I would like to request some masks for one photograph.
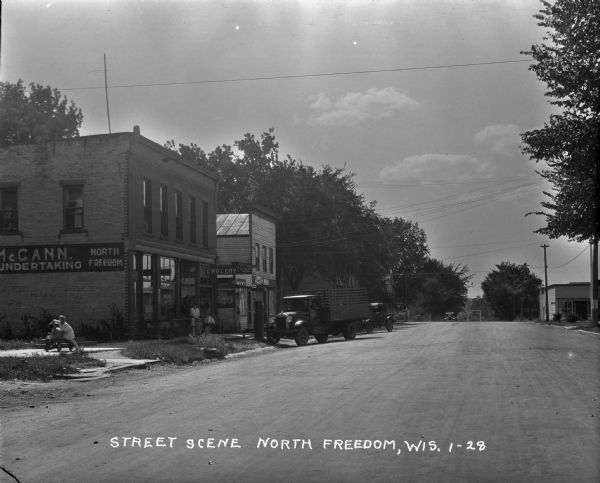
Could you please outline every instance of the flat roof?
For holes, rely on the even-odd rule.
[[[555,287],[563,287],[582,286],[589,286],[591,282],[571,282],[567,283],[563,283],[553,284],[548,285],[548,289]]]

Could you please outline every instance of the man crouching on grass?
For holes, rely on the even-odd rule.
[[[75,339],[74,329],[67,323],[64,315],[60,315],[58,320],[54,318],[53,322],[58,323],[57,328],[61,337],[70,343],[74,346],[76,350],[79,350],[80,348]]]

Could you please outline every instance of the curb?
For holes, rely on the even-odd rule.
[[[141,368],[151,364],[162,362],[159,360],[144,360],[137,363],[121,363],[119,364],[115,363],[115,365],[105,368],[105,372],[117,372],[121,370],[132,368]]]
[[[579,332],[580,332],[588,334],[592,334],[598,336],[600,335],[600,333],[598,332],[594,332],[583,329],[576,329],[578,333]]]
[[[134,368],[143,368],[151,364],[162,362],[157,359],[142,359],[138,360],[130,359],[103,359],[108,366],[104,367],[91,369],[81,369],[80,372],[73,374],[64,374],[56,375],[55,379],[66,380],[76,382],[85,382],[108,378],[111,373]],[[235,360],[244,357],[272,351],[277,349],[272,346],[267,346],[236,353],[228,354],[222,359],[214,359],[214,361],[218,361]],[[202,363],[213,362],[213,359],[205,359]],[[131,362],[122,362],[126,360]]]
[[[116,372],[127,369],[134,368],[143,368],[150,364],[160,362],[159,360],[142,360],[137,363],[116,363],[110,366],[94,369],[84,369],[75,374],[68,374],[55,376],[56,379],[70,380],[76,382],[83,382],[101,379],[108,378],[112,372]]]
[[[565,330],[566,331],[571,331],[583,333],[587,334],[600,335],[600,332],[596,332],[590,331],[585,328],[574,327],[564,326],[549,324],[539,324],[544,327],[548,327]]]
[[[224,360],[240,358],[246,355],[252,355],[263,352],[267,352],[271,351],[276,350],[276,348],[272,346],[267,346],[269,347],[263,347],[255,349],[253,349],[241,352],[225,355]]]

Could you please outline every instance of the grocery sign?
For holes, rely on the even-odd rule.
[[[234,263],[226,265],[216,265],[214,269],[217,276],[217,278],[234,278],[235,275],[248,274],[252,274],[252,265],[243,263]]]
[[[12,246],[0,247],[0,274],[37,273],[121,271],[124,269],[124,243],[104,243],[99,244],[48,245]]]

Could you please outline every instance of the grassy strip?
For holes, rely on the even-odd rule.
[[[205,334],[195,337],[189,336],[185,338],[161,341],[131,341],[123,351],[124,356],[136,359],[156,359],[166,362],[182,365],[209,359],[222,359],[228,354],[250,350],[262,345],[258,343],[247,339],[228,340],[217,334]]]
[[[10,350],[17,349],[32,348],[35,346],[33,342],[17,339],[6,340],[0,339],[0,350]]]
[[[48,381],[53,379],[55,375],[60,375],[77,373],[79,369],[87,367],[102,367],[107,364],[103,361],[92,358],[84,353],[77,352],[70,354],[61,354],[57,356],[49,355],[34,355],[26,357],[8,356],[10,357],[0,357],[0,380],[7,380],[16,379],[30,381]]]

